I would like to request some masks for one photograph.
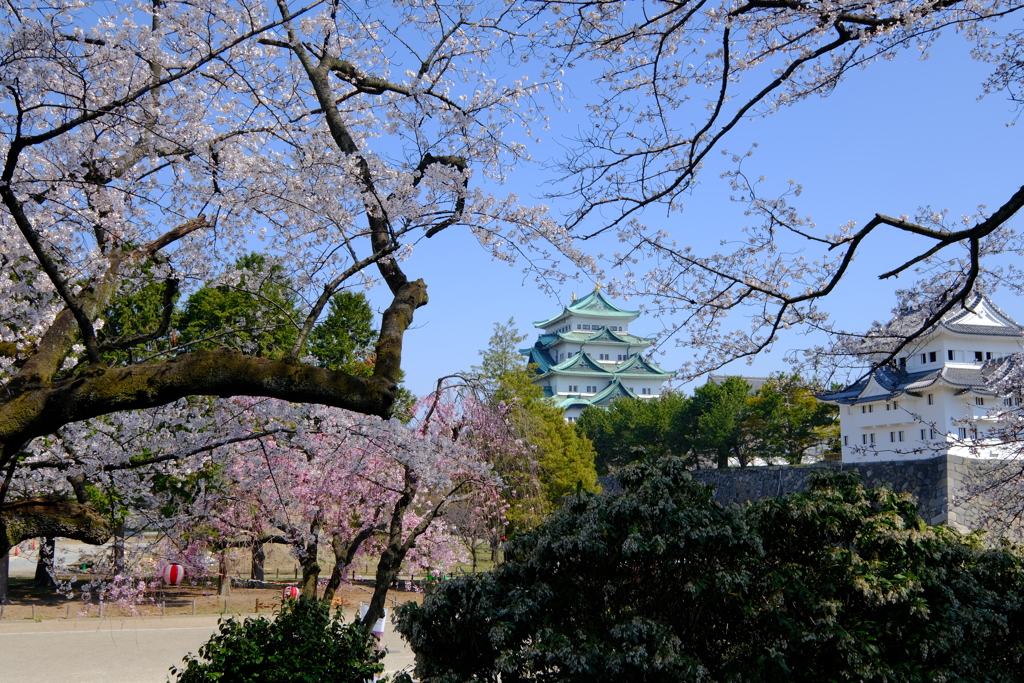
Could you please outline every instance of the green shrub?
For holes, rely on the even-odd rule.
[[[867,491],[854,473],[813,475],[809,492],[760,501],[747,507],[722,507],[713,500],[711,488],[694,482],[678,458],[624,467],[618,474],[625,493],[617,496],[572,495],[543,525],[508,542],[510,561],[489,572],[448,581],[431,590],[421,606],[409,604],[400,609],[397,627],[417,655],[416,676],[424,683],[537,681],[547,683],[821,683],[844,681],[862,683],[1021,683],[1024,669],[1024,548],[924,524],[911,497],[884,487]]]
[[[341,621],[340,610],[332,619],[327,606],[312,600],[300,600],[286,603],[273,621],[266,618],[248,618],[241,622],[231,619],[221,620],[218,633],[200,648],[199,657],[190,654],[183,659],[183,668],[171,667],[171,675],[177,675],[177,683],[205,683],[212,680],[230,683],[322,682],[359,683],[369,680],[382,671],[384,652],[377,649],[376,642],[365,627],[356,622],[346,625]]]

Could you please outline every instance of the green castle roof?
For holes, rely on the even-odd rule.
[[[574,407],[586,407],[592,405],[603,407],[609,406],[612,402],[621,398],[638,398],[640,397],[622,384],[616,376],[605,389],[591,397],[584,397],[580,395],[570,395],[554,404],[564,410]]]
[[[551,374],[560,375],[564,374],[571,375],[585,375],[589,376],[596,375],[609,376],[615,373],[606,368],[603,364],[594,360],[588,353],[579,353],[556,365],[551,366],[545,374]]]
[[[621,363],[613,365],[597,361],[588,353],[579,353],[560,363],[554,363],[545,350],[541,349],[539,343],[530,349],[521,349],[520,352],[528,356],[528,363],[538,365],[536,379],[551,375],[560,376],[560,375],[593,377],[623,376],[633,378],[649,378],[654,377],[666,379],[672,374],[645,360],[641,355],[636,355]]]
[[[640,311],[627,311],[616,306],[604,296],[600,290],[595,290],[589,294],[571,303],[558,314],[546,320],[538,321],[533,324],[537,327],[548,327],[572,315],[582,315],[592,317],[633,320],[640,316]]]
[[[598,342],[605,344],[631,346],[650,345],[655,339],[642,337],[623,332],[613,331],[606,327],[598,332],[576,331],[543,334],[539,336],[538,341],[543,348],[549,348],[559,343],[564,342],[584,344]]]
[[[638,354],[618,365],[615,371],[615,375],[624,375],[633,377],[654,375],[666,378],[672,374],[651,363]]]

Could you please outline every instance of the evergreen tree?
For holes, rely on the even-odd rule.
[[[190,296],[176,324],[180,335],[179,344],[193,350],[228,346],[269,358],[281,358],[292,346],[297,338],[296,315],[296,299],[290,282],[279,265],[269,264],[263,254],[249,254],[236,261],[236,269],[241,271],[236,285],[204,286]]]
[[[309,340],[309,351],[317,360],[318,364],[332,370],[343,370],[352,374],[365,375],[367,366],[372,370],[373,344],[379,334],[373,325],[374,314],[364,293],[344,291],[334,295],[330,300],[328,314],[311,332]]]
[[[607,409],[591,406],[584,409],[575,425],[577,432],[592,440],[596,453],[596,466],[599,473],[606,474],[613,468],[640,460],[651,460],[668,455],[685,456],[690,449],[692,430],[688,429],[687,413],[690,400],[678,393],[668,392],[654,399],[624,398],[617,400]]]
[[[532,372],[517,348],[528,336],[519,333],[512,318],[506,324],[496,323],[488,348],[480,351],[481,363],[471,368],[470,373],[486,391],[491,400],[511,404],[513,426],[523,439],[535,449],[539,493],[524,496],[517,487],[518,500],[512,500],[512,509],[509,516],[513,529],[533,526],[539,519],[536,513],[544,514],[554,509],[565,494],[580,487],[586,490],[596,490],[597,475],[594,465],[595,452],[589,439],[578,434],[565,420],[563,412],[543,401],[543,391],[532,383]],[[529,477],[529,468],[520,468],[518,472],[502,473],[523,485]]]
[[[743,377],[729,377],[720,385],[708,383],[696,389],[690,404],[691,413],[687,421],[694,430],[692,443],[697,456],[712,456],[719,468],[728,468],[730,458],[736,458],[741,466],[746,466],[750,460],[746,450],[747,432],[743,429],[750,386]]]
[[[749,452],[767,461],[781,458],[792,464],[800,464],[811,452],[830,450],[838,445],[839,436],[838,409],[834,406],[817,400],[813,394],[821,388],[802,379],[798,373],[790,375],[782,374],[773,377],[748,399],[744,428],[750,436]]]

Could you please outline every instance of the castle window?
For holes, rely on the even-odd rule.
[[[975,353],[974,351],[975,360],[978,361],[982,361],[983,359],[983,355],[981,351],[976,351]]]
[[[932,362],[936,362],[937,358],[937,355],[935,351],[931,352],[929,352],[929,361]]]
[[[992,353],[990,352],[986,352],[985,357],[986,355],[986,360],[991,360],[992,358]]]
[[[646,387],[645,387],[641,389],[641,394],[650,395],[651,393],[651,389]]]
[[[873,411],[873,404],[869,404],[868,407],[868,413],[874,412]]]
[[[984,406],[984,398],[980,397],[975,397],[975,405],[978,406]]]
[[[920,433],[920,438],[923,442],[926,438],[926,430],[921,428]]]
[[[899,408],[899,406],[898,401],[894,401],[892,402],[893,410],[895,410]]]
[[[933,405],[934,403],[934,399],[933,394],[927,394],[927,404],[929,405]]]
[[[966,439],[967,437],[967,428],[963,427],[959,427],[961,428],[958,428],[958,435],[960,439]]]
[[[935,434],[934,430],[930,429],[929,430],[929,437],[930,439],[934,439],[935,438]]]
[[[891,442],[895,442],[896,440],[896,433],[895,431],[891,431],[890,434],[890,440]]]
[[[891,404],[888,402],[886,402],[886,409],[887,411],[891,410]]]
[[[862,405],[862,414],[864,414],[868,411],[866,411],[866,406],[864,405]]]
[[[903,432],[902,430],[897,433],[899,443],[904,441],[904,430]]]
[[[869,436],[869,440],[871,444],[874,444],[875,442],[875,433],[871,433]]]
[[[920,356],[921,365],[922,364],[926,364],[927,362],[927,355],[923,352]]]
[[[868,443],[867,440],[868,435],[866,434],[862,434],[862,442],[863,444],[867,444]]]
[[[899,367],[902,371],[906,369],[907,362],[907,358],[905,357],[900,357],[898,363]]]
[[[947,353],[947,360],[951,360],[950,361],[954,360],[954,351],[952,350],[948,350]]]
[[[588,324],[584,324],[583,326],[582,324],[582,329],[586,330],[590,330],[590,325]]]
[[[844,436],[844,445],[849,445],[849,438],[848,436]]]

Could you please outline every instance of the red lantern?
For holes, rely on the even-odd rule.
[[[172,586],[179,585],[183,580],[185,573],[184,568],[178,564],[171,564],[166,566],[163,572],[163,579],[166,584]]]
[[[282,600],[294,600],[298,599],[300,595],[300,591],[298,587],[294,586],[288,586],[283,589],[282,596]]]

